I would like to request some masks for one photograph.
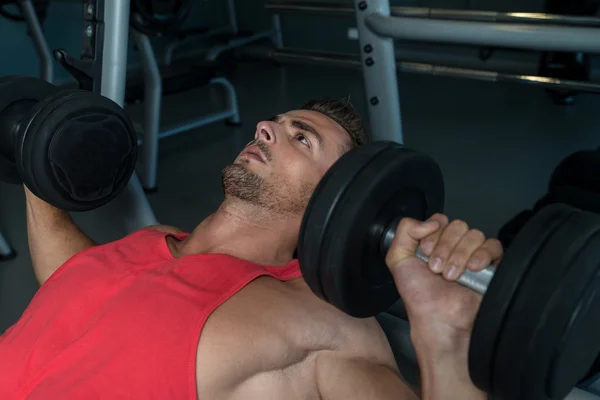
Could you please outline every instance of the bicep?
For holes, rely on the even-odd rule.
[[[403,381],[397,370],[390,366],[381,364],[362,358],[339,356],[325,354],[317,358],[317,379],[320,396],[325,400],[375,399],[382,400],[412,400],[418,398],[407,383]]]

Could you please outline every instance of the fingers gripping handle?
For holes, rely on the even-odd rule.
[[[463,286],[472,290],[482,295],[484,295],[497,269],[491,265],[482,270],[475,272],[467,270],[457,278],[457,282]],[[389,226],[383,235],[381,245],[381,249],[384,255],[388,252],[395,235],[396,230],[398,226],[399,221],[397,221]],[[427,263],[429,262],[429,258],[422,253],[420,247],[417,251],[416,256]]]

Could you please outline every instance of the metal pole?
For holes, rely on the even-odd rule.
[[[444,19],[467,21],[545,24],[577,26],[600,27],[600,17],[558,15],[554,14],[536,13],[506,12],[466,10],[441,9],[416,7],[391,6],[391,16],[419,18]],[[277,1],[266,1],[263,6],[268,10],[275,12],[301,12],[315,14],[324,14],[338,16],[351,16],[354,11],[351,3],[346,3]]]
[[[379,15],[390,15],[389,0],[355,0],[357,26],[359,37],[361,60],[368,105],[370,123],[373,139],[378,140],[392,140],[403,144],[399,95],[398,90],[394,44],[393,39],[376,35],[367,28],[366,20],[369,15],[375,13]]]
[[[22,0],[19,4],[23,14],[26,23],[30,31],[32,39],[41,62],[40,69],[40,78],[46,81],[52,83],[54,79],[54,60],[49,46],[44,35],[41,25],[32,2],[32,0]]]
[[[129,25],[130,0],[112,0],[104,2],[104,11],[105,31],[102,66],[101,94],[111,99],[123,107],[124,105]],[[136,174],[133,174],[129,184],[121,194],[107,206],[121,214],[127,230],[131,232],[150,225],[158,224],[157,220]]]
[[[506,47],[548,51],[569,51],[589,53],[600,53],[600,42],[597,38],[600,30],[593,28],[552,26],[480,22],[471,22],[447,20],[435,20],[418,18],[392,17],[383,13],[371,13],[366,19],[365,23],[371,31],[382,37],[406,40],[455,44]]]
[[[148,190],[153,190],[156,186],[160,122],[160,117],[162,94],[162,80],[156,58],[149,37],[132,29],[131,32],[133,39],[139,49],[139,53],[143,70],[144,81],[143,122],[143,139],[140,154],[140,160],[141,172],[140,179],[144,188]]]
[[[600,93],[600,84],[588,82],[568,80],[538,76],[513,74],[481,70],[445,66],[405,61],[396,61],[397,71],[416,74],[477,80],[495,83],[502,82],[526,84],[555,89],[564,89],[582,92]],[[283,49],[266,53],[265,58],[280,62],[301,63],[325,65],[357,68],[361,68],[361,61],[358,57],[351,54],[345,54]]]

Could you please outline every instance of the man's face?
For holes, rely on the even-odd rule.
[[[295,110],[277,116],[268,121],[258,123],[254,140],[243,150],[233,163],[225,167],[222,174],[223,184],[226,197],[234,197],[266,208],[278,213],[299,216],[303,214],[312,193],[324,174],[341,155],[350,138],[347,132],[336,122],[320,113],[306,110]]]

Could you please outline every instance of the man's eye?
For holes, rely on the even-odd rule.
[[[296,138],[301,141],[304,141],[304,144],[308,146],[309,144],[307,137],[303,134],[298,134]]]

